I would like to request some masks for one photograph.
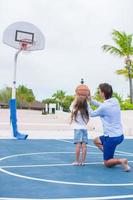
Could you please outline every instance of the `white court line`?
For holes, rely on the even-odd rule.
[[[53,183],[60,184],[69,185],[84,186],[91,186],[106,187],[112,187],[116,186],[114,187],[127,186],[133,186],[133,181],[132,183],[128,183],[114,184],[106,184],[102,183],[104,184],[96,183],[87,183],[79,182],[81,183],[77,182],[72,182],[62,181],[58,181],[50,179],[46,179],[38,178],[27,176],[22,175],[8,171],[1,168],[0,167],[0,171],[9,175],[16,177],[23,178],[29,180],[33,180],[43,182]]]
[[[45,154],[55,154],[59,153],[62,154],[67,153],[65,154],[70,153],[75,153],[73,152],[37,152],[33,153],[29,153],[17,154],[11,155],[1,158],[0,157],[0,161],[10,158],[22,156],[28,155],[32,155]]]
[[[122,151],[116,151],[114,152],[119,153],[123,155],[123,154],[131,156],[133,156],[133,153]],[[67,140],[59,139],[55,139],[55,140],[64,142],[73,144],[73,142]],[[97,149],[98,149],[96,146],[90,145],[87,144],[87,146]]]
[[[50,164],[36,165],[13,165],[7,166],[9,165],[5,166],[0,166],[0,168],[5,168],[3,169],[8,168],[27,168],[42,167],[54,167],[59,166],[57,167],[66,166],[73,166],[73,164],[71,163],[61,163],[59,164]],[[102,164],[102,162],[93,162],[89,163],[85,163],[85,165],[91,165]],[[131,162],[133,162],[132,160]]]
[[[47,182],[52,183],[61,184],[72,185],[93,186],[103,187],[104,185],[104,187],[125,186],[133,186],[133,182],[129,183],[113,184],[109,184],[108,182],[108,184],[92,183],[77,182],[59,181],[49,179],[35,178],[37,177],[26,176],[11,172],[7,170],[5,170],[1,168],[0,167],[0,171],[4,173],[9,174],[9,175],[21,178],[32,180],[43,182]],[[19,155],[21,154],[15,155],[13,157],[13,155],[1,158],[1,160],[4,160],[8,158],[19,156],[24,156],[29,155],[38,154],[40,153],[26,153],[24,154],[23,154]],[[49,153],[51,154],[51,152],[44,152],[44,154]],[[57,154],[57,152],[52,152],[55,153]],[[60,153],[59,151],[58,153]],[[42,155],[42,152],[41,153]]]
[[[129,195],[125,195],[113,196],[95,197],[81,198],[58,198],[58,200],[107,200],[111,199],[109,200],[118,199],[129,199],[133,198],[133,194]],[[18,174],[12,173],[2,169],[0,169],[1,172],[4,172],[10,175],[11,175],[19,177],[28,179],[35,180],[33,177],[26,177]],[[0,197],[0,200],[35,200],[35,199],[27,198],[12,198]],[[9,158],[18,156],[22,156],[26,154],[17,154],[19,155],[14,155],[5,157],[0,159],[1,160],[3,160]],[[39,154],[39,153],[29,153],[27,154],[25,155],[32,155]],[[60,183],[56,181],[51,180],[53,184],[54,183]],[[112,184],[110,185],[117,186],[122,186],[123,184],[114,185]],[[45,153],[47,154],[48,152],[40,152],[40,155],[41,154]],[[37,200],[48,200],[46,199],[36,199]],[[46,179],[42,180],[40,178],[41,182],[43,180],[43,181],[47,181]],[[49,152],[50,153],[58,153],[56,152]],[[59,153],[67,153],[65,152],[58,152]],[[55,199],[48,199],[50,200],[57,200]],[[133,185],[133,183],[129,184],[128,185]],[[106,184],[102,184],[106,186],[108,185]],[[66,152],[68,153],[70,153],[70,152]],[[62,183],[64,182],[59,182],[61,183]],[[63,183],[66,184],[66,182]],[[89,185],[92,186],[92,184]],[[125,185],[127,186],[127,184]],[[49,183],[49,180],[48,181]]]
[[[118,153],[126,154],[130,156],[130,155],[133,156],[133,153],[122,151],[115,151]]]
[[[29,125],[36,126],[37,125],[42,126],[46,126],[44,125],[49,126],[69,126],[70,128],[70,125],[66,123],[43,123],[45,122],[40,123],[36,123],[22,122],[18,122],[18,125]],[[10,122],[0,122],[0,125],[10,125]]]
[[[58,198],[58,199],[59,200],[106,200],[121,199],[129,199],[133,198],[133,195],[120,195],[118,196],[109,196],[99,197],[95,197],[81,198]],[[0,200],[57,200],[57,199],[38,199],[36,198],[37,199],[25,198],[7,198],[4,197],[0,198]]]
[[[44,167],[58,167],[69,166],[73,166],[73,164],[71,163],[62,163],[58,164],[50,164],[36,165],[9,165],[9,166],[7,165],[3,166],[5,165],[2,166],[1,164],[0,168],[8,169],[9,168],[29,168]],[[85,163],[85,165],[98,165],[99,164],[100,165],[104,163],[102,162],[93,162],[89,163]],[[133,163],[133,161],[129,161],[129,163]]]

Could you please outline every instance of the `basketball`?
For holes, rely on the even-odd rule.
[[[76,95],[86,96],[86,97],[90,96],[90,90],[87,85],[82,84],[78,86],[77,86],[75,91],[76,93]]]

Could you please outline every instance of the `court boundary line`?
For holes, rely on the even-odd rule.
[[[114,196],[94,197],[78,198],[57,198],[60,200],[106,200],[121,199],[126,199],[124,198],[128,199],[126,198],[130,199],[133,198],[133,194],[129,194],[131,195],[118,195]],[[14,198],[4,197],[0,197],[0,200],[35,200],[35,199],[29,198]],[[121,153],[122,153],[123,156],[123,153],[127,155],[128,153],[129,155],[127,156],[133,156],[133,153],[125,152],[121,151],[117,151]],[[54,139],[58,141],[73,143],[73,142],[65,140],[60,139],[60,140],[58,139]],[[97,147],[91,145],[87,145],[93,148],[96,148],[97,150]],[[47,199],[37,199],[37,197],[36,200],[49,200]],[[12,155],[11,157],[17,156],[17,153],[16,155]],[[49,153],[47,152],[39,152],[42,153]],[[48,199],[51,200],[57,200],[55,199]],[[50,152],[53,153],[58,153],[56,152]],[[37,153],[31,153],[34,154],[39,154]],[[11,156],[7,156],[6,158],[10,157]],[[22,154],[20,155],[24,155],[26,154]],[[0,159],[1,160],[3,160],[3,158]],[[66,152],[69,153],[71,152]],[[61,151],[60,153],[62,153]]]
[[[1,168],[0,169],[1,173],[2,172],[10,175],[13,176],[26,179],[30,180],[34,180],[42,182],[46,182],[60,184],[73,185],[92,186],[105,187],[124,186],[133,186],[133,181],[132,183],[128,183],[114,184],[102,184],[94,183],[96,184],[92,183],[84,183],[65,181],[56,181],[51,179],[47,179],[37,178],[29,176],[25,176],[20,174],[11,172],[7,170],[5,170]],[[17,154],[1,158],[0,160],[4,160],[9,158],[26,155],[40,154],[38,153],[27,153],[23,154],[18,154],[17,156]],[[41,151],[41,154],[45,154],[47,153],[48,155],[48,152],[47,152],[42,153]],[[57,154],[57,152],[53,152],[55,155],[55,153]],[[63,152],[58,152],[58,153],[62,153]],[[66,153],[65,151],[64,153]],[[51,152],[50,153],[51,155]]]
[[[121,151],[116,151],[114,152],[119,153],[133,156],[133,153],[129,152]],[[66,139],[67,140],[63,139],[55,139],[55,140],[69,143],[74,144],[74,143]],[[90,145],[87,144],[87,146],[97,149],[98,149],[96,146]]]
[[[58,198],[58,200],[111,200],[115,199],[113,200],[118,199],[123,199],[127,198],[125,199],[129,198],[127,199],[133,198],[133,194],[131,195],[123,195],[111,196],[97,197],[80,198]],[[40,199],[35,198],[37,199],[27,198],[12,198],[4,197],[0,197],[0,200],[57,200],[57,198],[53,199],[41,199],[39,198]]]

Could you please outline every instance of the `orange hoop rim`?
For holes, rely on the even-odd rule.
[[[33,46],[32,40],[28,39],[21,39],[20,43],[19,41],[20,47],[20,49],[24,51],[28,50],[29,48]]]

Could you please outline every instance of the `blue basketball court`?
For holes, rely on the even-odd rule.
[[[89,140],[87,157],[85,166],[73,166],[72,163],[75,159],[75,147],[72,140],[48,140],[50,139],[26,140],[9,140],[0,140],[0,199],[4,200],[9,199],[54,199],[81,199],[85,200],[118,199],[133,199],[133,172],[124,172],[121,166],[117,166],[112,168],[108,168],[104,167],[102,159],[102,154],[93,144],[92,140]],[[133,140],[127,138],[117,149],[115,156],[121,158],[123,157],[128,158],[130,166],[133,168],[133,154],[132,152]]]

